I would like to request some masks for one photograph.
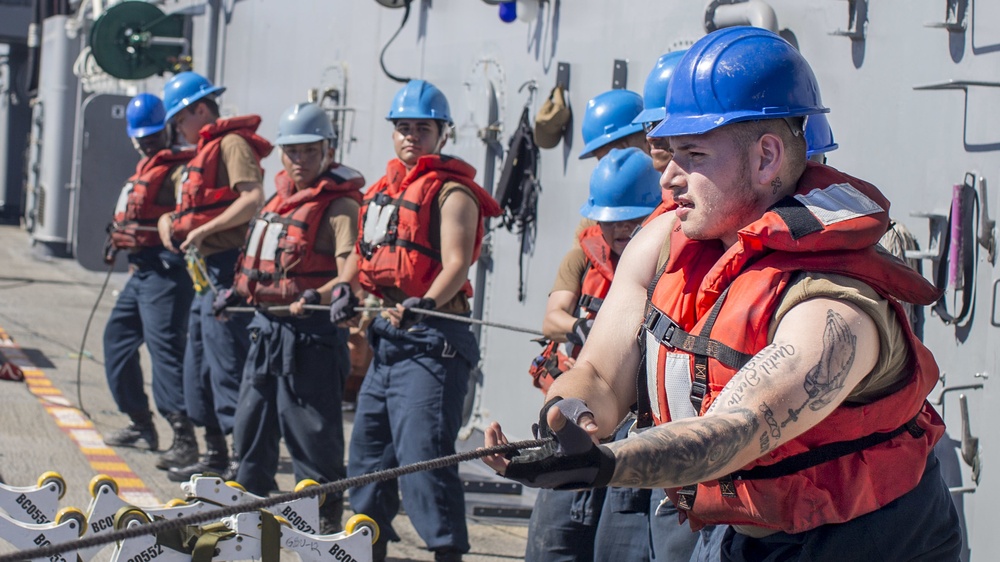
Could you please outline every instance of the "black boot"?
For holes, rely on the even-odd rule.
[[[193,475],[209,473],[220,475],[224,473],[228,465],[229,461],[225,436],[220,433],[216,434],[205,434],[206,451],[196,463],[178,468],[169,468],[167,475],[168,479],[175,482],[184,482],[189,480]]]
[[[138,448],[144,448],[154,451],[158,449],[158,435],[152,420],[152,413],[147,411],[139,414],[128,414],[132,422],[126,427],[116,431],[105,437],[104,440],[107,445]]]
[[[434,558],[435,562],[462,562],[462,553],[458,551],[449,549],[442,549],[440,550],[434,550],[435,554]]]
[[[173,431],[173,440],[169,449],[161,454],[155,465],[160,470],[185,467],[194,464],[198,458],[198,446],[194,431],[194,427],[190,419],[182,412],[168,414],[167,418]]]
[[[327,496],[324,503],[319,509],[320,519],[320,534],[325,535],[335,534],[343,530],[342,520],[344,509],[344,505],[342,496],[335,497]]]
[[[225,470],[222,474],[223,481],[236,481],[240,465],[240,456],[234,444],[227,468]]]

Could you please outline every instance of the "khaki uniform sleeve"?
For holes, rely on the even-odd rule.
[[[344,257],[351,253],[354,249],[358,233],[358,217],[360,205],[352,199],[346,197],[342,197],[331,202],[326,211],[320,231],[317,235],[315,250],[319,253],[340,257]]]
[[[557,271],[556,279],[550,292],[550,294],[557,291],[569,291],[579,296],[582,291],[582,280],[587,268],[587,258],[580,246],[576,245],[570,249],[563,259]]]
[[[172,168],[163,183],[157,195],[156,204],[164,206],[171,206],[175,205],[178,198],[182,183],[184,165],[180,164]]]
[[[262,183],[262,171],[256,157],[247,141],[238,135],[231,134],[224,137],[220,145],[220,163],[217,176],[218,185],[229,185],[233,187],[240,183]],[[240,225],[233,228],[207,236],[202,243],[202,253],[207,256],[216,253],[242,247],[245,242],[247,225]]]
[[[910,374],[906,368],[910,353],[905,333],[888,301],[865,283],[849,277],[831,274],[800,273],[793,279],[780,304],[770,328],[769,340],[773,338],[777,326],[786,313],[795,305],[811,298],[824,297],[845,301],[856,305],[874,321],[878,332],[880,349],[876,364],[870,373],[851,391],[846,400],[852,403],[869,403],[892,392],[898,383]]]
[[[238,135],[230,134],[222,139],[220,147],[220,164],[217,177],[218,185],[226,185],[235,186],[240,183],[262,183],[263,175],[258,161],[255,154],[247,141]]]

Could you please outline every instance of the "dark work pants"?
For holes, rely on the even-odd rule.
[[[725,561],[771,562],[797,560],[816,562],[852,560],[877,561],[911,560],[930,561],[958,561],[962,545],[958,516],[948,490],[941,476],[940,464],[933,452],[928,459],[923,478],[915,489],[880,509],[842,524],[826,525],[798,534],[777,533],[757,540],[741,534],[729,527],[722,541],[721,559]]]
[[[210,289],[204,294],[195,296],[192,302],[188,330],[188,342],[184,358],[184,393],[188,414],[197,426],[221,429],[226,435],[232,431],[242,375],[249,343],[247,326],[253,315],[247,314],[232,314],[228,321],[223,322],[215,318],[212,311],[212,305],[215,295]],[[231,287],[240,250],[234,249],[207,256],[206,261],[209,276],[218,291]]]
[[[369,338],[375,354],[359,392],[350,447],[348,473],[351,477],[454,454],[471,367],[478,362],[478,348],[467,324],[446,320],[426,320],[407,330],[394,329],[385,319],[377,318],[369,329]],[[373,517],[386,540],[400,540],[390,523],[400,509],[399,490],[409,519],[429,549],[450,549],[466,552],[469,546],[465,515],[464,493],[457,465],[403,476],[398,481],[387,481],[351,489],[350,496],[352,510]]]
[[[341,404],[342,389],[350,367],[347,345],[347,330],[333,326],[325,313],[304,317],[270,317],[258,312],[249,325],[250,345],[243,376],[233,435],[235,449],[241,453],[241,462],[236,480],[252,493],[265,497],[274,489],[279,457],[279,441],[283,437],[291,458],[296,481],[312,479],[322,484],[345,478],[344,437]],[[342,494],[327,496],[325,502],[342,502]]]
[[[144,391],[139,351],[140,346],[145,343],[150,356],[152,367],[152,392],[157,411],[162,415],[185,412],[183,388],[183,361],[189,308],[194,292],[182,259],[162,249],[149,248],[130,255],[129,260],[134,271],[119,295],[106,325],[103,340],[106,376],[111,393],[120,411],[127,414],[138,415],[150,410],[149,400]]]
[[[603,559],[595,556],[595,538],[602,505],[605,499],[605,489],[573,491],[564,491],[545,489],[539,489],[530,519],[525,557],[525,562],[587,562]],[[614,557],[615,560],[632,560],[626,557]]]

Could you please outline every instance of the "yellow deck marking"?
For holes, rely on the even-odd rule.
[[[38,397],[58,427],[74,441],[95,472],[108,475],[114,479],[118,485],[120,496],[126,501],[140,507],[160,506],[162,504],[127,464],[114,451],[105,444],[90,420],[86,418],[75,408],[71,407],[70,403],[41,370],[37,368],[4,330],[0,327],[0,353],[10,362],[16,365],[23,371],[29,391]]]

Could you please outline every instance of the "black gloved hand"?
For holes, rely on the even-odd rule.
[[[539,423],[533,427],[536,438],[554,437],[555,441],[550,442],[538,449],[515,453],[503,476],[531,487],[550,488],[560,490],[605,487],[613,476],[616,462],[613,452],[603,445],[594,445],[590,435],[576,423],[583,414],[592,414],[582,400],[556,397],[546,403],[540,413]],[[548,409],[557,404],[567,419],[565,426],[556,433],[548,427],[547,418]]]
[[[243,299],[233,288],[228,288],[218,292],[215,297],[212,304],[212,310],[213,314],[217,320],[224,322],[228,320],[229,316],[226,312],[227,307],[238,305]]]
[[[566,337],[569,342],[578,347],[582,347],[588,337],[594,322],[593,319],[581,318],[574,323],[572,331],[567,333]]]
[[[320,304],[321,300],[320,295],[317,290],[311,288],[307,289],[301,293],[300,298],[306,305],[316,305]]]
[[[333,287],[331,295],[330,314],[330,321],[336,325],[354,318],[358,313],[355,309],[360,305],[359,301],[352,291],[349,283],[344,282],[340,282]]]
[[[428,298],[409,297],[399,304],[404,308],[400,324],[400,328],[407,329],[417,323],[422,321],[426,315],[422,314],[418,311],[413,309],[433,310],[437,308],[437,304],[434,299]]]

